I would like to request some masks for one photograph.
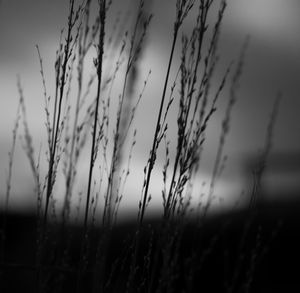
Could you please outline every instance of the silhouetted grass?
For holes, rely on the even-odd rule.
[[[232,111],[237,100],[239,83],[244,67],[245,55],[248,44],[247,38],[235,63],[229,62],[216,91],[212,93],[212,86],[219,61],[218,44],[227,1],[199,0],[174,0],[175,16],[169,54],[149,156],[144,169],[144,180],[141,184],[141,199],[137,204],[136,221],[123,229],[122,224],[115,225],[128,176],[138,129],[131,129],[143,92],[152,86],[149,72],[142,87],[137,84],[136,69],[143,64],[141,56],[153,16],[144,10],[145,2],[140,0],[132,31],[124,33],[120,27],[121,40],[117,35],[107,35],[107,16],[113,2],[104,0],[94,1],[88,0],[80,2],[70,0],[66,31],[62,32],[55,64],[55,85],[53,98],[48,92],[47,81],[43,66],[42,52],[37,48],[45,103],[46,127],[48,147],[45,156],[48,165],[45,177],[40,172],[40,160],[44,158],[42,153],[36,156],[26,116],[26,109],[23,91],[20,78],[18,84],[20,103],[14,128],[12,148],[9,157],[9,170],[7,184],[6,207],[9,199],[12,180],[13,158],[19,121],[22,117],[24,129],[24,146],[34,178],[37,203],[35,233],[29,232],[36,256],[26,263],[20,263],[18,258],[9,259],[4,256],[9,249],[5,244],[7,207],[4,212],[1,258],[2,271],[21,271],[28,274],[28,290],[39,292],[198,292],[222,292],[252,292],[256,269],[272,238],[277,232],[276,226],[267,236],[263,234],[263,226],[259,223],[255,200],[259,195],[259,184],[270,149],[278,105],[276,101],[267,132],[266,144],[258,168],[251,197],[251,207],[237,230],[238,236],[231,234],[231,217],[221,219],[221,225],[208,217],[213,200],[216,183],[222,173],[224,158],[224,148],[231,121]],[[200,202],[196,212],[192,205],[193,185],[199,170],[208,126],[217,109],[218,101],[229,85],[229,98],[225,111],[207,199]],[[162,172],[163,189],[162,194],[163,212],[156,221],[147,221],[145,215],[151,200],[149,190],[158,154],[162,148],[165,153],[165,162]],[[64,178],[64,197],[62,209],[57,208],[55,197],[55,187],[60,177]],[[78,178],[79,158],[85,155],[86,148],[89,152],[88,171],[85,178]],[[168,118],[172,108],[177,112],[177,136],[170,139]],[[189,34],[182,33],[182,27],[193,10],[197,11],[193,29]],[[214,5],[219,5],[214,26],[207,21]],[[83,180],[87,182],[86,190],[77,195],[75,185]],[[121,93],[117,96],[113,91],[117,77],[122,80]],[[94,65],[94,71],[90,78],[86,78],[86,68],[92,58]],[[170,75],[176,59],[180,62],[175,79]],[[124,146],[131,134],[133,138],[129,152]],[[96,4],[98,11],[94,20],[90,11]],[[134,100],[133,88],[141,88],[139,96]],[[127,157],[129,163],[124,171],[120,166]],[[111,108],[114,98],[117,106],[114,115]],[[170,143],[175,145],[174,154],[170,155]],[[181,55],[176,57],[176,49],[181,46]],[[113,38],[119,49],[113,48]],[[76,215],[77,221],[72,220],[72,213]],[[209,283],[214,279],[218,280],[218,284]],[[80,211],[82,201],[85,209]]]

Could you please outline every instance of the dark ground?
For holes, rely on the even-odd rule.
[[[193,292],[230,292],[224,289],[234,283],[233,292],[300,292],[300,202],[286,203],[280,203],[264,206],[259,206],[255,213],[243,212],[238,212],[234,214],[219,215],[210,219],[201,228],[192,222],[185,225],[180,248],[180,262],[179,280],[176,284],[174,292],[183,292],[181,285],[187,281],[182,277],[185,273],[185,265],[190,264],[194,271]],[[36,220],[34,216],[28,215],[9,214],[7,218],[6,245],[4,257],[1,261],[1,292],[36,292],[36,272],[34,267],[36,252]],[[133,237],[135,230],[135,224],[128,221],[113,229],[108,247],[107,263],[111,264],[121,255],[126,255],[126,248],[130,247],[130,241]],[[76,273],[68,271],[63,273],[55,268],[54,273],[49,275],[47,281],[49,292],[56,292],[49,284],[55,284],[60,277],[64,275],[64,285],[61,292],[74,292]],[[60,247],[59,238],[57,232],[50,232],[48,241],[49,245],[46,249],[47,261],[52,267],[62,267],[59,263],[62,258],[60,250],[53,247]],[[75,264],[80,248],[80,229],[75,227],[67,227],[67,235],[71,235],[70,247],[72,251],[69,262]],[[125,292],[123,286],[124,279],[121,270],[113,280],[113,287],[105,292]],[[145,227],[151,226],[154,230],[154,243],[156,243],[161,225],[161,221],[154,219],[148,222]],[[142,247],[149,247],[144,243],[149,243],[149,230],[145,229]],[[251,290],[247,291],[247,282],[252,279]],[[127,262],[123,271],[125,276],[129,269]],[[195,258],[190,258],[193,252],[195,252]],[[57,231],[56,227],[51,227],[52,231]]]

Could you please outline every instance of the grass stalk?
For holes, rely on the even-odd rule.
[[[53,126],[52,130],[53,130],[52,142],[50,152],[50,159],[49,164],[46,197],[45,209],[44,213],[42,234],[43,232],[44,234],[47,223],[47,218],[50,198],[53,188],[53,174],[54,170],[55,158],[57,147],[59,131],[61,116],[62,107],[62,103],[64,95],[64,91],[66,82],[67,66],[70,56],[70,50],[72,39],[72,30],[75,24],[74,19],[74,4],[75,0],[70,0],[70,13],[68,19],[68,29],[64,51],[64,60],[62,64],[62,71],[60,79],[59,96],[58,105],[56,104],[58,99],[55,99],[54,113],[53,122]],[[59,78],[59,69],[57,73],[57,78]],[[57,110],[57,118],[56,115],[56,108]],[[58,63],[58,68],[60,67]]]
[[[88,185],[86,199],[83,229],[85,235],[87,230],[89,210],[90,203],[91,189],[91,184],[93,175],[93,171],[95,159],[96,154],[95,153],[96,140],[99,108],[101,91],[103,59],[104,49],[105,30],[106,12],[106,0],[101,0],[99,6],[100,28],[99,38],[97,64],[97,91],[95,108],[94,115],[94,119],[92,137],[92,145],[91,150],[89,172],[88,181]]]
[[[107,9],[106,4],[106,0],[101,0],[99,3],[99,11],[100,27],[98,45],[97,68],[97,91],[95,107],[94,113],[94,117],[92,137],[92,144],[90,156],[90,162],[88,179],[88,183],[85,207],[83,227],[83,237],[80,252],[79,266],[77,282],[77,292],[80,292],[82,279],[83,268],[86,264],[85,263],[85,251],[87,239],[87,232],[89,212],[90,207],[91,185],[93,174],[93,170],[96,156],[95,152],[97,132],[98,118],[100,100],[101,90],[102,76],[103,64],[104,46],[105,34],[106,12]]]

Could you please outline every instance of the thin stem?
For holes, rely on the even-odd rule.
[[[53,170],[55,162],[55,157],[57,146],[57,140],[59,131],[61,111],[63,97],[64,93],[65,83],[65,78],[67,70],[67,66],[70,54],[70,47],[72,35],[72,31],[73,25],[72,23],[74,11],[74,1],[76,0],[71,0],[71,4],[68,25],[68,30],[64,55],[64,61],[62,69],[61,83],[60,88],[60,96],[59,100],[57,117],[56,121],[56,125],[55,134],[52,143],[49,166],[46,199],[46,203],[43,222],[43,232],[47,223],[47,215],[49,206],[49,202],[53,187],[52,181],[53,175]]]
[[[91,190],[91,183],[93,175],[94,160],[95,156],[94,151],[95,153],[96,137],[97,129],[98,115],[98,111],[100,99],[101,89],[102,75],[102,71],[104,48],[105,29],[106,7],[106,0],[102,0],[100,3],[100,23],[99,46],[98,62],[97,71],[98,80],[97,89],[97,94],[96,98],[95,111],[93,128],[92,147],[91,149],[90,164],[89,170],[88,185],[86,203],[85,211],[84,224],[84,232],[86,234],[89,209],[90,196]]]
[[[148,198],[148,193],[150,182],[152,171],[155,163],[156,155],[156,149],[159,131],[160,131],[161,119],[166,93],[169,77],[175,49],[178,33],[178,28],[174,30],[173,44],[172,42],[172,44],[171,51],[169,59],[168,67],[166,76],[162,95],[157,121],[153,141],[150,157],[148,170],[147,171],[146,183],[144,191],[143,199],[140,217],[139,221],[141,225],[142,224],[144,216],[146,205]]]
[[[97,138],[97,132],[98,112],[100,100],[101,88],[102,77],[104,48],[105,30],[106,8],[106,0],[102,0],[99,4],[99,8],[100,28],[98,49],[97,72],[98,83],[97,86],[97,93],[95,106],[92,139],[92,143],[90,161],[89,172],[87,193],[85,211],[84,217],[83,232],[83,239],[81,245],[79,264],[77,280],[76,292],[80,292],[82,279],[82,274],[83,270],[85,253],[87,237],[87,230],[89,211],[90,203],[91,185],[93,174],[93,169],[95,161],[95,149]]]

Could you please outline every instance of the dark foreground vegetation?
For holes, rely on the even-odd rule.
[[[170,226],[169,231],[177,230],[176,241],[162,242],[168,235],[162,235],[162,221],[157,218],[147,221],[141,233],[141,248],[136,260],[139,271],[129,284],[131,269],[131,256],[136,230],[136,223],[127,220],[112,229],[107,239],[108,245],[105,257],[105,273],[100,280],[93,272],[97,265],[92,252],[97,249],[95,246],[97,235],[105,232],[98,228],[91,232],[89,247],[90,251],[85,272],[82,277],[82,292],[95,292],[95,286],[104,285],[98,292],[159,292],[298,292],[300,288],[297,266],[300,260],[300,238],[298,233],[300,226],[300,203],[286,204],[277,205],[260,206],[255,212],[241,211],[229,214],[222,214],[212,217],[201,227],[192,221],[185,223],[178,232],[178,223]],[[7,222],[7,251],[5,262],[1,264],[1,292],[36,292],[37,267],[35,261],[37,247],[36,240],[36,217],[29,215],[9,215]],[[62,236],[59,226],[49,225],[49,236],[46,247],[47,257],[43,269],[43,292],[76,292],[78,273],[78,258],[80,250],[81,227],[72,226],[66,227],[67,234]],[[164,264],[168,253],[171,253],[169,265]],[[171,243],[173,247],[168,250],[161,249]],[[63,257],[64,252],[69,244],[69,253]]]

